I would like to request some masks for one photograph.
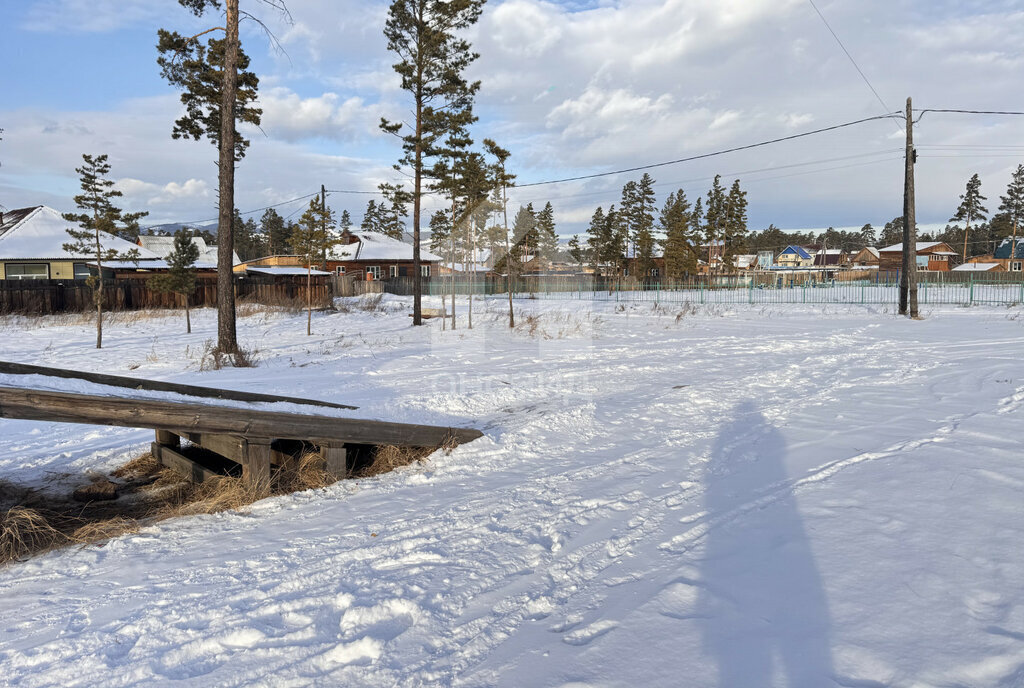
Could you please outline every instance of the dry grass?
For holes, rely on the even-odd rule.
[[[70,538],[53,527],[45,516],[37,510],[20,506],[9,508],[0,518],[0,564],[31,554],[47,551],[68,543]]]
[[[242,478],[224,475],[197,484],[162,466],[148,453],[138,456],[105,476],[88,475],[89,480],[117,480],[119,497],[114,501],[77,503],[68,495],[58,495],[0,481],[0,514],[0,565],[65,546],[99,544],[116,537],[137,532],[143,525],[177,517],[243,509],[262,498],[327,487],[336,481],[320,453],[307,447],[272,473],[270,485],[261,489],[247,484]],[[373,448],[369,462],[353,474],[353,479],[374,476],[423,460],[436,448],[382,446]],[[453,448],[454,442],[446,442],[443,448]]]
[[[199,367],[200,371],[219,370],[225,367],[246,368],[257,367],[259,351],[255,349],[249,350],[241,348],[234,352],[225,352],[216,347],[212,340],[206,340],[203,351],[200,357]]]

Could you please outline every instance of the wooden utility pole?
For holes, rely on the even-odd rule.
[[[916,319],[919,315],[917,294],[916,231],[914,177],[914,165],[916,161],[916,153],[913,143],[912,99],[908,96],[906,106],[906,136],[903,233],[902,265],[900,287],[899,313]]]

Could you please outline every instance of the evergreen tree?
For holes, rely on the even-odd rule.
[[[173,293],[179,295],[183,303],[186,317],[187,333],[191,334],[189,299],[196,287],[196,276],[195,263],[200,255],[198,246],[194,242],[192,232],[185,227],[175,232],[173,250],[165,257],[169,268],[167,273],[154,276],[148,280],[147,286],[154,291],[165,293]]]
[[[74,241],[63,244],[63,249],[73,255],[91,255],[97,264],[97,275],[90,275],[86,281],[92,289],[97,312],[97,329],[96,348],[102,348],[103,282],[103,263],[120,260],[139,260],[139,251],[135,249],[122,253],[103,244],[109,243],[109,238],[123,232],[138,234],[138,220],[149,213],[125,213],[113,204],[113,199],[123,196],[122,192],[113,188],[114,182],[107,178],[110,168],[106,153],[95,157],[83,153],[83,166],[75,169],[80,178],[81,193],[74,197],[74,203],[83,212],[63,214],[63,218],[78,225],[80,229],[70,228],[65,230]]]
[[[948,222],[964,222],[962,261],[967,262],[968,239],[971,223],[983,221],[987,218],[987,210],[981,202],[988,199],[980,193],[981,182],[979,176],[976,172],[968,181],[966,185],[965,194],[960,196],[961,201],[954,215]]]
[[[235,242],[235,249],[241,261],[252,260],[265,254],[265,247],[258,227],[252,218],[244,220],[236,209],[233,215],[233,227],[232,232]]]
[[[513,279],[511,253],[511,247],[509,239],[507,204],[507,188],[514,185],[515,176],[507,171],[506,163],[511,154],[508,150],[504,149],[491,139],[485,138],[483,142],[486,150],[495,160],[492,166],[493,184],[496,193],[500,193],[500,205],[502,217],[501,235],[504,252],[503,258],[505,265],[509,313],[509,327],[514,329],[513,290]],[[497,268],[497,261],[492,260],[492,265]]]
[[[352,226],[352,222],[350,214],[347,209],[342,211],[342,213],[338,223],[338,228],[343,232],[347,232],[351,231]]]
[[[712,267],[715,253],[721,254],[721,243],[724,229],[728,221],[727,214],[727,201],[725,191],[721,184],[721,175],[715,175],[712,187],[708,192],[704,210],[705,217],[704,224],[704,237],[708,247],[707,259],[710,272]]]
[[[577,263],[581,272],[587,257],[587,251],[580,241],[579,235],[574,235],[568,242],[568,249],[569,255],[573,261]]]
[[[395,185],[383,183],[378,186],[385,200],[377,206],[378,214],[380,221],[380,231],[385,235],[400,241],[404,240],[406,227],[404,219],[409,216],[407,205],[410,199],[410,193],[404,190],[401,184]]]
[[[543,209],[536,215],[537,223],[537,237],[539,253],[543,257],[545,261],[552,261],[556,256],[558,249],[558,242],[552,204],[548,201]]]
[[[513,221],[512,235],[513,239],[513,250],[516,255],[516,260],[523,264],[527,263],[530,256],[536,254],[539,240],[536,215],[531,202],[525,207],[521,206]]]
[[[258,80],[254,73],[247,71],[249,60],[242,50],[239,39],[239,0],[225,0],[225,24],[187,39],[176,32],[158,31],[158,61],[162,76],[170,83],[184,91],[181,98],[187,113],[176,122],[171,136],[175,138],[190,137],[197,140],[206,135],[218,148],[219,203],[218,272],[217,298],[218,306],[218,351],[227,354],[237,354],[239,350],[236,336],[233,262],[234,238],[231,231],[234,212],[234,185],[235,164],[243,156],[248,143],[237,131],[237,121],[259,125],[261,110],[253,105],[257,94]],[[198,17],[208,10],[220,10],[221,0],[178,0]],[[224,39],[211,39],[205,47],[197,38],[217,29],[224,31]],[[279,9],[284,7],[283,0],[276,0]]]
[[[726,199],[726,211],[723,236],[723,265],[730,270],[734,268],[735,256],[744,250],[746,237],[748,232],[747,223],[747,205],[746,192],[741,190],[738,178],[732,185]]]
[[[268,255],[275,255],[281,253],[284,249],[288,242],[285,222],[282,216],[273,208],[269,208],[264,212],[260,222],[260,233]]]
[[[616,276],[620,276],[626,264],[626,255],[628,240],[628,225],[624,220],[620,211],[616,210],[613,203],[605,215],[606,234],[609,238],[605,260],[612,265]]]
[[[689,202],[682,188],[677,191],[670,193],[659,216],[659,226],[666,236],[664,244],[664,255],[666,270],[666,275],[669,279],[678,280],[696,271],[698,255],[698,235],[693,226]]]
[[[435,144],[456,125],[452,120],[452,114],[466,109],[479,88],[479,82],[469,83],[464,77],[464,72],[477,57],[467,40],[458,37],[455,33],[474,25],[482,12],[483,0],[394,0],[390,6],[384,32],[390,50],[400,58],[393,68],[401,78],[401,88],[413,98],[413,118],[409,125],[382,119],[381,126],[384,131],[401,137],[404,154],[399,162],[412,168],[414,294],[413,325],[422,325],[421,303],[420,246],[421,206],[426,160],[435,156]]]
[[[875,231],[872,225],[869,222],[862,227],[859,233],[859,238],[860,246],[863,247],[874,246],[876,242],[876,238]]]
[[[879,238],[879,246],[883,248],[895,244],[901,243],[903,238],[903,216],[898,216],[885,224]]]
[[[311,200],[308,208],[301,217],[292,235],[292,249],[295,254],[301,257],[307,268],[307,335],[311,335],[312,289],[311,272],[313,264],[320,262],[324,254],[337,244],[337,239],[334,234],[335,220],[333,211],[321,201],[321,197],[317,196]]]
[[[451,225],[449,215],[443,211],[435,211],[431,216],[429,224],[430,234],[430,251],[435,254],[439,255],[443,255],[447,249],[451,234]]]
[[[1000,197],[1000,202],[999,210],[1005,213],[1012,224],[1012,232],[1011,247],[1009,255],[1011,259],[1022,257],[1022,253],[1017,244],[1018,229],[1024,216],[1024,165],[1018,165],[1016,171],[1012,174],[1010,183],[1008,185],[1006,195]],[[1011,262],[1010,269],[1013,267]]]
[[[608,246],[611,242],[611,238],[608,234],[609,227],[605,220],[605,215],[602,207],[598,207],[595,211],[588,227],[586,241],[589,255],[595,274],[601,274],[601,266],[608,251]]]
[[[374,199],[369,199],[360,227],[362,231],[384,232],[384,221],[381,210]]]

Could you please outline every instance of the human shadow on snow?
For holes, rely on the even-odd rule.
[[[700,566],[703,591],[699,605],[706,651],[716,658],[721,688],[783,686],[791,688],[818,688],[835,685],[830,648],[830,620],[826,597],[794,493],[780,484],[788,479],[784,463],[786,444],[777,428],[771,425],[752,402],[746,401],[734,408],[731,421],[718,435],[706,476],[706,512],[713,525],[707,534]]]

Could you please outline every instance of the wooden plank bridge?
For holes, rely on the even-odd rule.
[[[367,445],[388,445],[414,447],[436,447],[467,442],[482,436],[479,430],[369,420],[313,414],[279,412],[210,403],[209,398],[248,402],[284,402],[349,410],[355,407],[303,399],[218,389],[0,362],[0,372],[12,375],[44,375],[67,379],[78,379],[97,384],[125,388],[168,392],[191,397],[187,400],[142,399],[119,395],[55,391],[14,386],[0,386],[0,417],[5,418],[154,429],[156,434],[151,453],[162,464],[199,481],[220,473],[211,465],[182,454],[181,439],[192,443],[239,469],[244,480],[254,486],[268,486],[272,464],[283,465],[294,459],[299,452],[312,448],[323,456],[328,471],[340,479],[350,474],[354,464],[350,449]]]

